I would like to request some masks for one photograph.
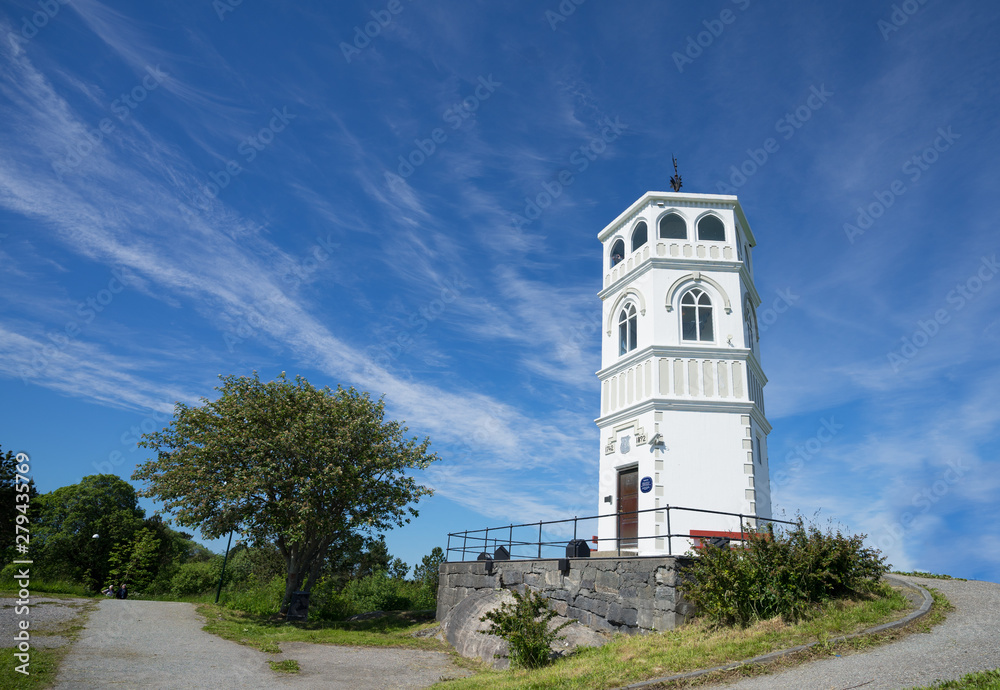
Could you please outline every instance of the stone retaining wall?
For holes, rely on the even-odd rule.
[[[529,588],[545,595],[559,614],[576,619],[593,629],[629,633],[672,629],[694,614],[693,606],[682,599],[677,590],[678,572],[693,559],[682,557],[634,557],[630,558],[568,558],[569,571],[559,570],[560,559],[525,560],[485,562],[453,562],[441,564],[438,597],[437,620],[442,621],[451,609],[472,593],[482,590]]]

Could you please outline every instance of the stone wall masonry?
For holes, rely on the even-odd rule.
[[[669,630],[684,622],[695,613],[693,606],[684,600],[677,589],[679,572],[693,560],[685,557],[634,557],[630,558],[568,558],[569,570],[560,572],[558,559],[494,561],[490,572],[489,563],[481,561],[449,562],[441,564],[438,594],[437,621],[443,621],[448,612],[466,597],[480,590],[515,589],[522,592],[527,588],[545,595],[558,614],[576,619],[595,630],[630,633]]]

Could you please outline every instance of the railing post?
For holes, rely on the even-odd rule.
[[[539,521],[539,525],[538,548],[538,559],[541,559],[542,541],[542,521]]]
[[[672,534],[670,518],[670,506],[671,505],[667,504],[666,509],[666,523],[668,546],[668,555],[673,555],[672,550]]]
[[[450,554],[450,547],[451,533],[449,533],[448,536],[446,549],[445,556],[445,561],[447,561]]]
[[[513,526],[511,522],[509,529],[508,548],[508,553],[511,554],[511,558],[513,558],[512,553],[513,555],[512,544],[512,532]]]
[[[463,534],[462,561],[466,561],[467,546],[467,542],[468,530],[463,532]]]
[[[489,534],[489,528],[486,528],[484,538],[484,542],[483,553],[488,553],[489,546],[488,542]]]
[[[574,516],[574,529],[573,540],[575,541],[577,540],[577,536],[578,516]]]

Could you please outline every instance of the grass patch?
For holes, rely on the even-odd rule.
[[[891,571],[892,574],[925,578],[939,579],[963,581],[968,581],[964,578],[958,578],[945,574],[937,574],[928,572],[916,571]]]
[[[919,688],[913,688],[910,690],[993,690],[1000,689],[1000,670],[989,670],[966,675],[959,679],[950,681],[939,682],[932,686],[927,686]]]
[[[3,687],[13,690],[24,688],[48,688],[54,684],[58,665],[62,657],[57,649],[40,649],[32,648],[30,651],[29,676],[15,671],[15,667],[19,666],[23,663],[15,657],[15,653],[20,653],[14,648],[0,648],[0,674],[4,678]]]
[[[297,660],[284,660],[282,661],[270,661],[268,662],[272,670],[282,673],[291,673],[289,674],[299,673],[300,669]]]
[[[60,663],[85,625],[90,612],[96,609],[97,601],[88,600],[74,608],[80,609],[73,617],[42,630],[31,628],[32,638],[58,636],[66,638],[67,644],[51,648],[38,648],[33,643],[29,652],[30,656],[27,676],[13,670],[22,663],[15,655],[19,651],[14,648],[0,648],[0,674],[5,679],[1,687],[14,689],[27,688],[48,688],[54,685]],[[0,593],[0,605],[8,606],[17,595],[7,593]],[[46,593],[47,597],[58,599],[78,599],[81,597],[57,593]],[[56,606],[65,605],[54,602],[32,603],[32,608],[43,606]],[[34,581],[31,588],[34,594]]]
[[[229,640],[256,648],[268,653],[280,653],[279,644],[283,642],[303,642],[349,646],[396,647],[437,651],[449,651],[450,647],[432,637],[413,637],[414,633],[432,627],[435,623],[408,613],[397,613],[373,620],[332,622],[288,622],[270,617],[244,613],[212,604],[204,604],[196,609],[206,620],[204,630]]]
[[[34,596],[40,593],[51,594],[65,594],[77,597],[96,598],[100,595],[84,585],[78,583],[66,581],[48,581],[32,578],[29,589]],[[0,596],[16,596],[19,587],[14,579],[0,583]]]
[[[592,689],[618,687],[642,680],[713,667],[816,641],[822,642],[897,619],[911,607],[903,593],[884,585],[876,595],[857,600],[831,601],[814,607],[807,619],[791,625],[778,618],[761,622],[744,629],[712,627],[704,619],[665,633],[630,636],[620,635],[602,649],[584,648],[546,668],[534,671],[484,671],[473,677],[448,682],[448,690],[471,688],[511,689],[530,688]],[[897,639],[906,632],[891,631],[882,635],[866,636],[838,644],[821,644],[769,667],[745,667],[704,677],[695,683],[716,682],[744,675],[758,675],[816,658],[859,651]],[[911,625],[909,632],[922,630]]]

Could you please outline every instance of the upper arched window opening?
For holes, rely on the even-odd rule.
[[[637,315],[635,306],[632,304],[628,304],[621,311],[619,317],[619,354],[623,355],[637,348]]]
[[[686,223],[682,217],[674,213],[670,213],[662,218],[659,223],[659,237],[665,239],[687,239],[687,228]]]
[[[698,223],[698,239],[701,241],[725,241],[725,227],[721,219],[713,215],[709,215],[702,218]]]
[[[623,260],[625,251],[625,245],[623,240],[619,238],[613,243],[610,254],[610,265],[613,267]]]
[[[712,304],[709,295],[699,288],[693,288],[682,297],[681,304],[682,336],[685,341],[714,341],[714,332],[712,316]]]
[[[632,234],[631,243],[631,250],[634,252],[647,242],[647,224],[641,220],[636,226]]]

